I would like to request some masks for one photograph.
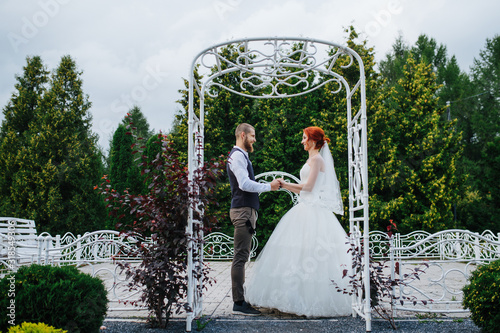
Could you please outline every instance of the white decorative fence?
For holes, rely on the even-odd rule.
[[[8,269],[14,269],[14,266],[33,263],[42,264],[55,264],[78,265],[90,263],[96,263],[111,262],[115,260],[133,261],[139,259],[128,256],[128,252],[135,246],[133,238],[126,240],[117,231],[107,230],[102,230],[75,236],[71,233],[67,233],[63,236],[58,235],[54,237],[45,232],[36,237],[32,242],[28,243],[24,241],[18,241],[14,235],[14,241],[8,243],[8,248],[14,249],[14,256],[0,256],[0,262]],[[0,248],[0,253],[5,253],[6,244],[5,239],[2,234],[2,242]]]
[[[394,250],[394,255],[396,258],[419,259],[460,260],[468,261],[473,260],[478,261],[495,259],[494,251],[499,249],[497,244],[500,240],[500,233],[496,234],[488,230],[485,231],[480,234],[458,229],[456,230],[447,230],[433,234],[423,231],[416,231],[403,235],[394,232],[392,239]],[[370,234],[370,251],[372,258],[380,260],[389,259],[389,249],[391,240],[387,233],[379,231],[372,231]]]
[[[203,254],[205,260],[232,260],[234,253],[233,242],[233,238],[223,233],[217,232],[212,232],[204,237]],[[249,259],[255,258],[257,253],[256,252],[258,245],[258,241],[254,234],[252,237],[252,245]]]
[[[370,233],[370,253],[375,260],[387,260],[390,264],[390,273],[393,278],[400,278],[406,282],[406,286],[395,289],[395,296],[414,296],[419,300],[433,300],[425,306],[420,302],[415,305],[394,303],[396,310],[426,312],[441,312],[445,313],[464,312],[461,306],[462,290],[471,272],[477,265],[500,258],[500,234],[495,235],[488,230],[480,234],[464,230],[447,230],[432,234],[420,231],[405,235],[395,234],[390,238],[384,233],[375,230]],[[103,230],[75,236],[70,233],[53,237],[47,233],[43,233],[26,241],[25,237],[16,234],[0,233],[0,260],[1,276],[21,265],[32,263],[56,265],[76,265],[83,271],[102,278],[108,288],[110,303],[109,311],[131,310],[135,308],[123,306],[123,302],[137,300],[139,296],[137,291],[129,291],[127,286],[128,282],[117,263],[122,262],[139,263],[141,258],[133,257],[128,254],[135,245],[135,239],[126,239],[116,231]],[[231,260],[233,253],[233,241],[231,236],[215,232],[204,237],[204,260]],[[405,279],[403,275],[419,265],[424,263],[428,265],[419,276],[419,278]],[[251,257],[255,259],[258,242],[254,235],[253,239]],[[22,220],[32,227],[35,225]]]
[[[463,313],[469,311],[462,308],[463,288],[472,272],[479,265],[500,259],[500,234],[495,235],[490,231],[486,231],[481,234],[471,232],[467,230],[447,230],[431,234],[417,231],[407,235],[396,234],[392,239],[388,239],[389,247],[390,272],[392,279],[399,279],[406,282],[394,290],[393,295],[399,298],[405,296],[414,298],[417,303],[407,302],[402,304],[395,299],[393,303],[395,310],[419,312],[442,313]],[[416,276],[405,277],[418,266],[422,266],[422,271]],[[380,241],[377,246],[386,246]],[[429,301],[424,303],[420,301]]]
[[[44,232],[37,236],[34,221],[11,218],[0,218],[7,227],[0,234],[0,278],[10,271],[15,270],[20,266],[34,263],[45,265],[75,265],[81,270],[93,276],[97,276],[103,280],[108,290],[109,306],[108,311],[124,311],[141,309],[141,307],[124,306],[127,302],[139,299],[140,291],[129,291],[128,282],[118,263],[140,263],[140,258],[129,255],[135,246],[136,239],[126,238],[116,231],[112,230],[102,230],[75,236],[71,233],[67,233],[63,236],[58,235],[54,236]],[[233,238],[222,233],[214,232],[204,237],[204,256],[206,260],[230,260],[233,256]],[[253,236],[250,258],[255,258],[258,245],[257,237]],[[21,233],[16,229],[18,225],[22,227]],[[151,238],[145,238],[144,242],[151,242]]]
[[[57,235],[53,237],[45,232],[38,236],[28,245],[23,241],[14,240],[11,244],[7,242],[8,237],[0,233],[0,264],[5,272],[13,269],[17,266],[34,263],[40,264],[63,265],[84,265],[92,263],[137,262],[141,259],[129,255],[135,244],[136,240],[130,238],[126,239],[119,232],[111,230],[102,230],[75,236],[71,233],[67,233],[63,236]],[[231,260],[233,256],[233,238],[220,232],[213,232],[204,237],[204,258],[208,260]],[[252,245],[250,258],[255,258],[258,245],[258,241],[254,234],[252,238]],[[8,248],[15,249],[12,256],[7,256]],[[151,242],[151,238],[146,238],[145,242]]]

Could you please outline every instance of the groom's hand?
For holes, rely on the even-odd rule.
[[[275,191],[279,189],[280,185],[280,183],[278,179],[274,179],[270,184],[271,184],[271,191]]]

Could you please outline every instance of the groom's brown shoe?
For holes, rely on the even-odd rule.
[[[257,316],[261,315],[261,312],[255,309],[247,303],[245,301],[240,305],[236,305],[238,304],[234,303],[232,313],[234,314],[252,316]]]

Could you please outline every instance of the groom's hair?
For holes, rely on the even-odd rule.
[[[255,130],[253,126],[247,123],[242,123],[238,125],[235,131],[235,136],[237,139],[242,132],[243,132],[246,134],[248,134],[251,130]]]

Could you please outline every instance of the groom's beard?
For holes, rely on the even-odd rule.
[[[247,152],[252,152],[254,151],[253,146],[248,140],[249,139],[245,138],[244,145],[245,148]]]

